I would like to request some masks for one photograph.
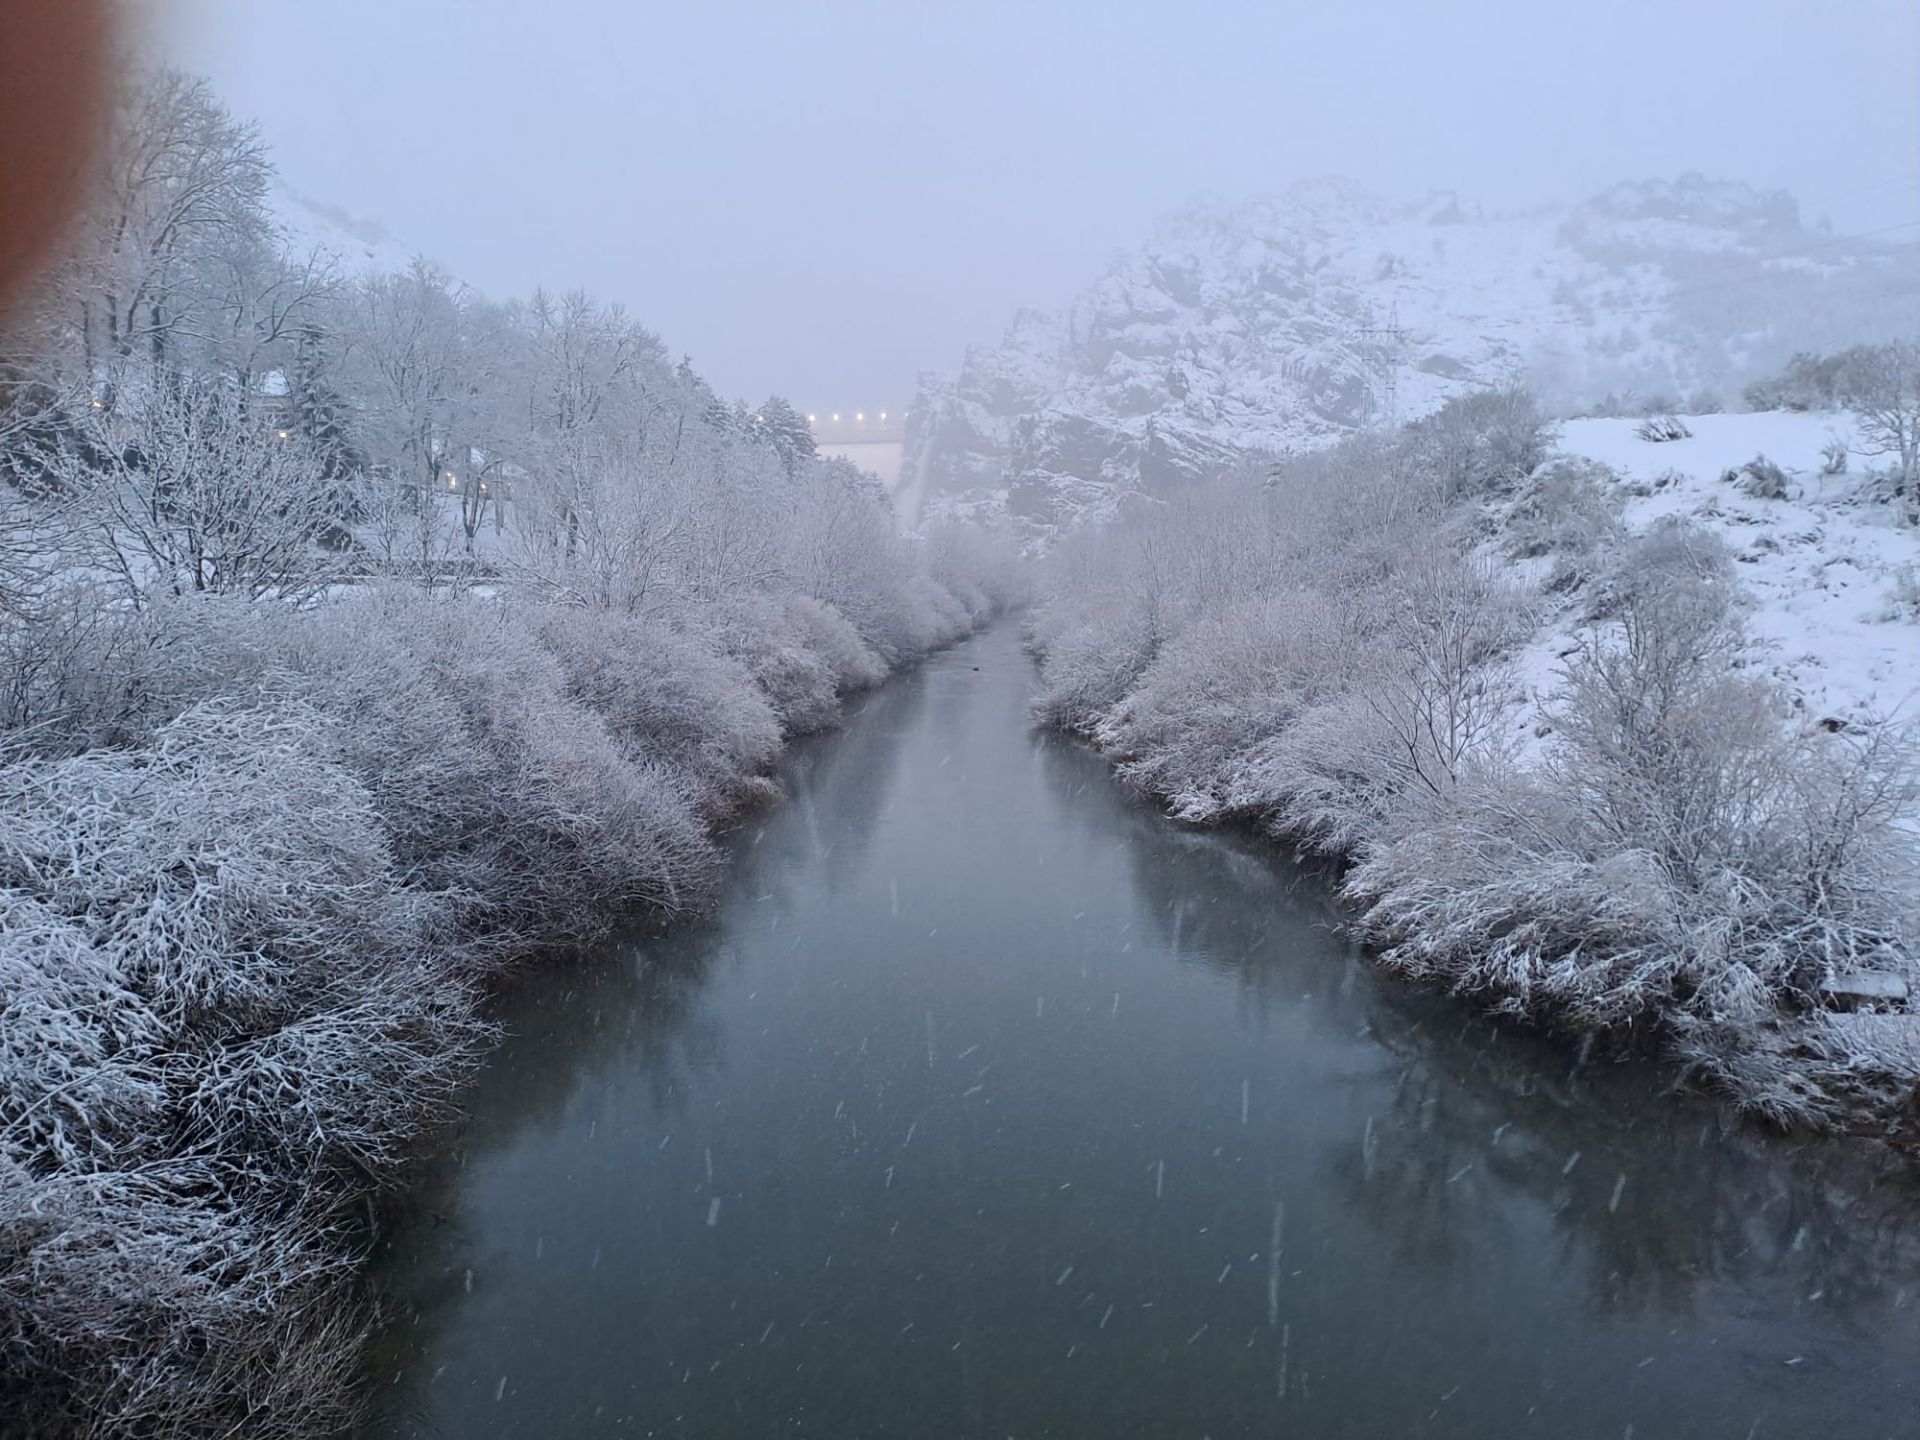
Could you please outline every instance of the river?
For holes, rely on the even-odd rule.
[[[1920,1194],[1858,1148],[1777,1141],[1728,1124],[1712,1106],[1660,1093],[1652,1067],[1593,1061],[1380,975],[1342,937],[1321,877],[1251,839],[1182,829],[1128,797],[1084,747],[1033,732],[1023,711],[1032,673],[1006,623],[854,702],[844,730],[797,746],[783,774],[789,797],[742,829],[733,879],[711,920],[627,939],[586,963],[529,977],[499,1002],[509,1031],[374,1271],[396,1317],[374,1352],[375,1437],[1193,1437],[1688,1437],[1920,1436]]]

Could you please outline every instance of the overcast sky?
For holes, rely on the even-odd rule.
[[[1447,187],[1498,206],[1580,198],[1616,180],[1692,170],[1788,188],[1845,232],[1920,219],[1920,4],[1912,0],[1275,0],[911,3],[568,0],[166,0],[173,57],[212,78],[237,112],[259,119],[293,188],[371,218],[493,295],[581,285],[622,302],[731,394],[785,393],[806,409],[898,408],[921,368],[953,368],[967,342],[996,340],[1015,306],[1061,304],[1165,210],[1205,191],[1238,197],[1318,174],[1346,174],[1396,199]]]

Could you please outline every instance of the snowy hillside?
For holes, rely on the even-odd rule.
[[[1853,423],[1848,415],[1773,413],[1683,416],[1689,438],[1654,444],[1636,435],[1637,420],[1576,420],[1562,426],[1561,454],[1609,467],[1625,535],[1643,534],[1667,520],[1682,519],[1726,545],[1748,598],[1749,661],[1783,686],[1805,724],[1847,729],[1870,717],[1920,719],[1920,554],[1912,530],[1900,527],[1896,508],[1872,499],[1873,481],[1858,473],[1823,474],[1823,451],[1832,441],[1854,442]],[[1537,724],[1540,705],[1560,686],[1563,664],[1589,625],[1586,595],[1548,604],[1541,630],[1518,658],[1524,693],[1515,721],[1525,731]],[[1758,456],[1772,460],[1788,477],[1785,498],[1757,498],[1728,476]],[[1542,558],[1518,562],[1551,593],[1553,561]]]
[[[1202,204],[1172,217],[1061,313],[1020,312],[997,348],[969,352],[958,377],[927,377],[913,408],[908,503],[939,509],[991,499],[1041,533],[1140,491],[1153,494],[1256,457],[1323,445],[1356,430],[1422,415],[1463,390],[1521,381],[1568,414],[1613,395],[1711,410],[1795,352],[1879,339],[1920,308],[1920,252],[1896,235],[1848,239],[1805,225],[1791,197],[1692,177],[1619,186],[1575,207],[1494,216],[1448,193],[1411,206],[1392,205],[1342,180],[1301,183],[1276,199]]]
[[[381,224],[355,216],[337,206],[299,194],[276,175],[269,189],[267,200],[272,219],[281,232],[286,253],[300,258],[319,251],[330,257],[348,274],[400,272],[408,268],[417,253],[395,238]]]

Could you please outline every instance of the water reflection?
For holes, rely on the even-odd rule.
[[[1381,1047],[1367,1093],[1385,1096],[1360,1133],[1326,1157],[1357,1212],[1375,1224],[1401,1263],[1442,1273],[1472,1258],[1462,1239],[1485,1209],[1487,1184],[1527,1195],[1553,1217],[1567,1262],[1581,1261],[1591,1313],[1613,1320],[1684,1319],[1702,1314],[1706,1297],[1790,1313],[1803,1306],[1857,1328],[1912,1307],[1920,1253],[1913,1166],[1872,1147],[1799,1140],[1786,1144],[1740,1125],[1704,1099],[1661,1093],[1663,1078],[1643,1065],[1584,1060],[1575,1048],[1487,1019],[1378,975],[1349,947],[1337,981],[1320,1001],[1328,1019]],[[1056,787],[1077,792],[1075,812],[1095,835],[1125,834],[1143,910],[1174,958],[1231,972],[1257,1004],[1297,1003],[1329,980],[1328,956],[1286,943],[1302,927],[1339,925],[1323,873],[1235,835],[1181,833],[1112,786],[1088,786],[1077,747],[1043,741]]]
[[[536,977],[501,1004],[512,1032],[473,1098],[473,1117],[391,1239],[381,1280],[398,1318],[374,1369],[387,1402],[376,1435],[1056,1435],[1579,1436],[1911,1433],[1919,1260],[1912,1182],[1859,1148],[1782,1145],[1723,1126],[1713,1109],[1658,1094],[1646,1069],[1596,1063],[1380,977],[1351,950],[1319,875],[1252,841],[1179,829],[1119,792],[1095,755],[1027,730],[1024,664],[1009,635],[994,635],[873,696],[844,732],[801,748],[788,772],[789,801],[741,828],[735,881],[711,922],[629,940],[566,978]]]

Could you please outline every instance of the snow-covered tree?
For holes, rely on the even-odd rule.
[[[116,367],[130,359],[161,366],[176,362],[183,346],[211,335],[224,322],[214,295],[240,255],[251,264],[271,238],[264,204],[271,166],[255,125],[235,119],[216,98],[206,81],[163,69],[124,81],[96,197],[73,258],[52,283],[75,304],[92,378],[111,384]]]
[[[337,492],[322,454],[297,434],[264,423],[249,410],[237,386],[224,377],[186,378],[148,371],[138,388],[137,413],[128,416],[120,439],[61,449],[48,461],[92,539],[92,551],[102,568],[119,576],[128,595],[138,601],[154,594],[299,595],[323,580],[313,547],[322,530],[336,519]]]
[[[1840,357],[1836,387],[1840,401],[1857,415],[1865,454],[1893,458],[1900,494],[1911,494],[1920,483],[1920,343],[1905,342],[1852,349]]]
[[[817,454],[816,442],[806,419],[785,399],[776,394],[767,398],[753,414],[754,434],[773,448],[790,474]]]

